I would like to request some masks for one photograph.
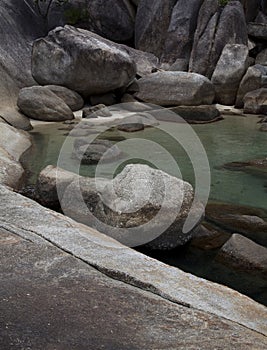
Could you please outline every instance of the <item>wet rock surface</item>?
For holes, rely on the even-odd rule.
[[[77,138],[74,142],[73,154],[77,159],[81,161],[81,164],[97,164],[100,160],[105,162],[109,162],[117,159],[123,154],[118,147],[108,140],[96,139],[89,143],[89,140],[86,138]]]
[[[235,204],[215,203],[211,203],[206,206],[205,216],[208,221],[213,223],[222,228],[232,233],[239,233],[251,239],[255,242],[262,245],[267,246],[267,214],[264,210],[251,208],[250,207],[234,205]]]
[[[230,239],[226,242],[220,250],[216,258],[219,262],[220,261],[225,264],[240,270],[247,271],[251,273],[259,273],[263,275],[263,277],[267,278],[267,248],[261,246],[255,243],[249,239],[241,235],[237,234],[233,234]]]

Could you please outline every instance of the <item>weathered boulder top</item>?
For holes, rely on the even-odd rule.
[[[88,96],[98,94],[103,94],[108,92],[128,85],[134,78],[136,74],[136,65],[127,52],[123,47],[86,30],[80,29],[67,25],[63,27],[58,27],[53,30],[44,38],[39,39],[34,42],[32,56],[32,72],[33,76],[38,83],[42,85],[61,85],[80,93],[84,96]]]
[[[159,72],[153,73],[144,77],[138,81],[139,90],[135,95],[136,98],[145,102],[163,106],[186,105],[207,105],[212,104],[215,96],[214,88],[209,79],[199,74],[177,71],[161,71]]]

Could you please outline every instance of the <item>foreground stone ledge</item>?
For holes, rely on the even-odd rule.
[[[263,334],[267,336],[267,308],[231,289],[205,280],[164,264],[126,247],[98,232],[41,206],[29,199],[11,191],[3,186],[0,186],[0,226],[31,240],[41,237],[95,267],[99,270],[112,277],[152,292],[175,303],[179,304],[220,316]]]
[[[237,324],[208,313],[177,305],[154,294],[110,278],[84,262],[56,247],[29,242],[10,232],[0,229],[0,262],[2,267],[0,273],[0,304],[1,314],[0,349],[65,349],[123,350],[164,349],[199,349],[212,350],[216,349],[265,350],[267,345],[266,337]]]

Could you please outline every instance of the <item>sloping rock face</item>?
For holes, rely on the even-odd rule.
[[[11,126],[0,120],[0,184],[3,184],[12,188],[17,188],[21,180],[24,173],[24,169],[19,162],[21,156],[31,145],[29,134],[26,133]]]
[[[126,42],[133,39],[135,23],[135,15],[136,11],[135,7],[130,0],[115,0],[111,1],[101,0],[70,0],[61,6],[59,6],[55,3],[52,8],[48,17],[48,29],[50,30],[60,25],[71,24],[77,27],[92,31],[110,40],[118,42]]]
[[[220,103],[226,105],[232,105],[235,103],[236,97],[240,82],[242,78],[245,73],[248,66],[248,54],[249,54],[247,46],[243,45],[235,44],[227,44],[224,48],[221,55],[211,79],[211,81],[215,88],[216,96],[216,100]]]
[[[177,343],[180,349],[233,349],[233,343],[236,350],[266,350],[267,340],[265,336],[226,319],[173,302],[150,291],[146,291],[142,286],[136,287],[113,278],[95,268],[78,256],[68,253],[40,238],[37,233],[32,233],[31,239],[21,238],[21,231],[18,227],[11,229],[0,229],[0,261],[1,265],[0,278],[1,285],[0,296],[1,319],[3,323],[13,326],[1,327],[0,334],[0,349],[14,349],[14,338],[22,349],[57,349],[72,350],[74,342],[76,349],[112,350],[177,349]],[[71,226],[82,233],[76,223],[72,222]],[[146,257],[135,254],[144,262]],[[111,259],[112,252],[106,255]],[[51,230],[56,230],[54,224]],[[153,332],[153,340],[150,339]]]
[[[259,0],[240,0],[244,8],[245,15],[248,22],[253,21],[256,17],[260,8],[262,7],[262,3],[265,1]]]
[[[199,73],[210,78],[213,72],[224,47],[227,44],[242,44],[247,45],[248,38],[247,33],[247,27],[243,7],[239,1],[230,1],[222,10],[220,9],[217,1],[209,0],[205,0],[199,12],[198,21],[189,67],[189,71]]]
[[[165,42],[173,8],[177,0],[168,0],[164,1],[158,0],[141,0],[138,7],[137,12],[135,26],[135,47],[140,50],[150,52],[160,58],[164,52]]]
[[[194,34],[197,24],[198,13],[203,0],[195,0],[191,1],[183,0],[178,0],[176,4],[173,9],[171,18],[166,37],[163,54],[161,58],[162,62],[166,62],[170,64],[174,63],[177,59],[184,62],[183,63],[184,68],[187,68],[193,43]]]
[[[134,34],[135,14],[135,10],[129,0],[117,0],[113,1],[99,0],[88,0],[87,10],[89,15],[89,24],[87,28],[97,33],[102,36],[111,40],[121,42],[128,41],[133,38]]]
[[[15,106],[17,94],[20,88],[25,86],[34,84],[31,74],[31,45],[32,41],[43,34],[42,25],[40,21],[26,1],[8,0],[1,0],[0,5],[0,31],[1,35],[0,56],[0,110],[4,110],[6,107]]]
[[[139,91],[135,95],[137,98],[145,102],[163,106],[184,105],[191,105],[212,104],[215,95],[213,86],[207,78],[199,74],[182,72],[159,72],[148,75],[138,81]]]
[[[80,224],[60,214],[47,209],[29,199],[0,186],[0,215],[1,229],[16,233],[27,240],[28,244],[32,242],[45,246],[52,244],[67,252],[108,275],[125,283],[130,284],[172,301],[172,307],[167,313],[168,320],[174,311],[176,303],[183,309],[176,314],[162,334],[165,335],[168,328],[168,340],[178,333],[180,337],[174,342],[155,343],[160,348],[177,348],[178,343],[184,345],[185,349],[193,348],[214,349],[214,345],[220,348],[232,349],[233,345],[241,350],[260,349],[266,349],[267,322],[267,312],[265,307],[233,290],[197,277],[162,263],[128,248],[90,228]],[[33,264],[26,263],[28,255],[22,250],[18,255],[18,247],[10,243],[1,247],[8,247],[12,250],[11,254],[1,254],[2,266],[10,273],[4,272],[5,282],[1,283],[2,289],[6,293],[8,285],[16,294],[16,298],[12,298],[10,302],[18,301],[18,296],[14,287],[13,275],[8,268],[8,262],[18,267],[18,275],[24,277],[26,272],[29,278],[36,275],[37,280],[49,277],[47,281],[42,283],[41,292],[52,281],[50,271],[52,257],[46,249],[45,256],[30,247],[29,250],[34,253],[36,257],[41,257],[41,265],[33,259]],[[69,287],[81,285],[77,282],[67,283],[64,267],[72,266],[70,274],[76,278],[80,274],[73,270],[74,263],[67,265],[65,258],[59,268],[52,264],[52,271],[61,274],[63,278],[56,278],[57,282],[67,285],[66,295],[56,286],[56,290],[60,292],[61,301],[67,294],[75,297],[76,293],[69,293]],[[179,333],[180,328],[188,318],[190,310],[202,313],[201,320],[197,325],[196,312],[192,322],[197,327],[193,333],[190,323],[186,323],[186,327]],[[28,316],[28,311],[33,309],[26,302],[32,302],[33,293],[32,297],[26,296],[22,301],[25,308],[25,302],[27,306],[25,313],[28,321],[34,319]],[[219,325],[212,323],[210,317],[216,316],[223,322],[221,334]],[[136,349],[148,349],[151,345],[151,333],[146,343]],[[109,288],[105,286],[104,290],[96,295],[105,296],[105,291],[110,290],[114,293],[115,288]],[[83,295],[88,297],[88,289],[93,290],[90,283],[90,287],[83,289]],[[42,302],[43,312],[47,315],[47,302]],[[24,287],[29,288],[29,279],[22,278],[21,281],[26,282]],[[173,323],[182,314],[181,325]],[[62,308],[60,307],[59,321],[62,325]],[[49,340],[51,338],[51,327],[47,327]],[[13,259],[4,260],[6,256],[15,257],[16,264]],[[12,310],[12,305],[8,309],[5,301],[4,311]],[[48,292],[46,296],[50,302],[52,293]],[[152,303],[147,301],[144,305],[143,310]],[[110,344],[110,333],[108,334],[107,349]],[[119,300],[125,294],[119,290]],[[192,346],[192,334],[196,334],[195,340]],[[38,307],[38,326],[40,317],[40,307]],[[16,323],[18,319],[13,313],[11,315]],[[36,288],[31,288],[29,293],[36,292]],[[212,331],[208,343],[206,336]],[[109,296],[106,305],[111,305]],[[136,326],[134,326],[134,337],[136,337]],[[11,327],[4,332],[11,331],[15,328]],[[58,332],[56,332],[56,340],[58,345]],[[114,347],[125,349],[124,345]],[[43,332],[43,326],[46,322],[40,324]],[[174,327],[175,333],[169,333]],[[106,320],[107,314],[105,309],[104,316]],[[77,311],[76,302],[73,307]],[[204,313],[208,317],[207,321],[204,317]],[[151,331],[155,332],[154,324]],[[88,278],[82,277],[83,282]],[[22,339],[26,339],[24,332]],[[103,327],[103,318],[100,323]],[[36,329],[29,326],[27,329]],[[61,262],[58,258],[56,264]],[[239,333],[241,338],[236,338]],[[36,287],[41,286],[37,282]],[[147,334],[147,326],[144,333]],[[87,343],[81,342],[82,346]],[[19,255],[21,260],[17,261]],[[133,300],[139,299],[135,296]]]
[[[49,33],[47,37],[35,41],[33,48],[32,63],[32,73],[37,82],[43,85],[62,85],[87,97],[96,94],[103,94],[112,90],[126,86],[134,79],[136,72],[136,67],[126,51],[119,45],[111,42],[91,32],[69,26],[59,27]]]

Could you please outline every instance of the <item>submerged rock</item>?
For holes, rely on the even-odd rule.
[[[207,221],[211,222],[219,227],[232,233],[239,233],[245,236],[262,245],[267,246],[267,214],[264,210],[243,206],[236,205],[232,204],[222,203],[218,203],[209,203],[206,207],[205,213]]]
[[[139,90],[134,96],[145,102],[163,106],[182,105],[190,105],[192,106],[204,104],[212,104],[215,95],[213,86],[207,78],[198,74],[182,72],[173,72],[170,71],[166,72],[157,72],[144,77],[138,81]]]
[[[190,242],[190,245],[199,249],[207,251],[212,250],[218,249],[218,248],[222,247],[231,236],[231,234],[224,231],[215,227],[210,224],[206,223],[203,223],[196,232],[194,236]]]
[[[240,270],[249,272],[254,273],[261,273],[267,279],[267,248],[255,243],[251,240],[241,235],[237,234],[233,234],[231,237],[223,246],[216,257],[217,260],[229,266]]]
[[[193,236],[194,230],[186,233],[182,231],[191,207],[194,195],[192,186],[159,170],[153,169],[145,165],[138,164],[126,166],[122,172],[103,186],[103,182],[95,189],[85,178],[85,182],[75,181],[67,187],[61,203],[65,214],[79,221],[95,228],[127,245],[134,246],[145,244],[152,249],[170,249],[184,244]],[[200,204],[193,209],[197,225],[202,216],[204,208]],[[85,203],[89,210],[85,211]],[[81,193],[83,198],[81,202]]]
[[[55,121],[53,122],[68,120],[73,119],[74,117],[73,113],[66,103],[48,88],[39,86],[32,87],[26,88],[21,89],[18,98],[17,104],[19,108],[24,114],[33,119],[47,121]]]
[[[86,97],[96,94],[103,94],[119,88],[127,86],[134,78],[136,73],[136,66],[124,48],[91,32],[69,26],[59,27],[54,30],[50,31],[47,37],[36,40],[33,47],[32,64],[32,73],[34,78],[42,85],[52,84],[65,86],[81,94]]]
[[[224,164],[223,167],[227,169],[233,170],[244,171],[256,174],[263,176],[267,176],[267,158],[262,158],[264,159],[256,159],[245,161],[239,161]]]
[[[100,161],[108,162],[113,161],[119,158],[122,154],[119,148],[111,142],[107,140],[99,139],[95,139],[90,144],[88,138],[79,138],[74,141],[73,156],[80,160],[82,164],[95,164]]]
[[[135,132],[144,130],[145,127],[143,123],[142,122],[138,123],[139,122],[131,123],[127,123],[127,119],[125,122],[125,123],[119,125],[117,128],[119,131],[128,132]]]
[[[267,132],[267,123],[263,123],[260,128],[259,130],[263,132]]]

